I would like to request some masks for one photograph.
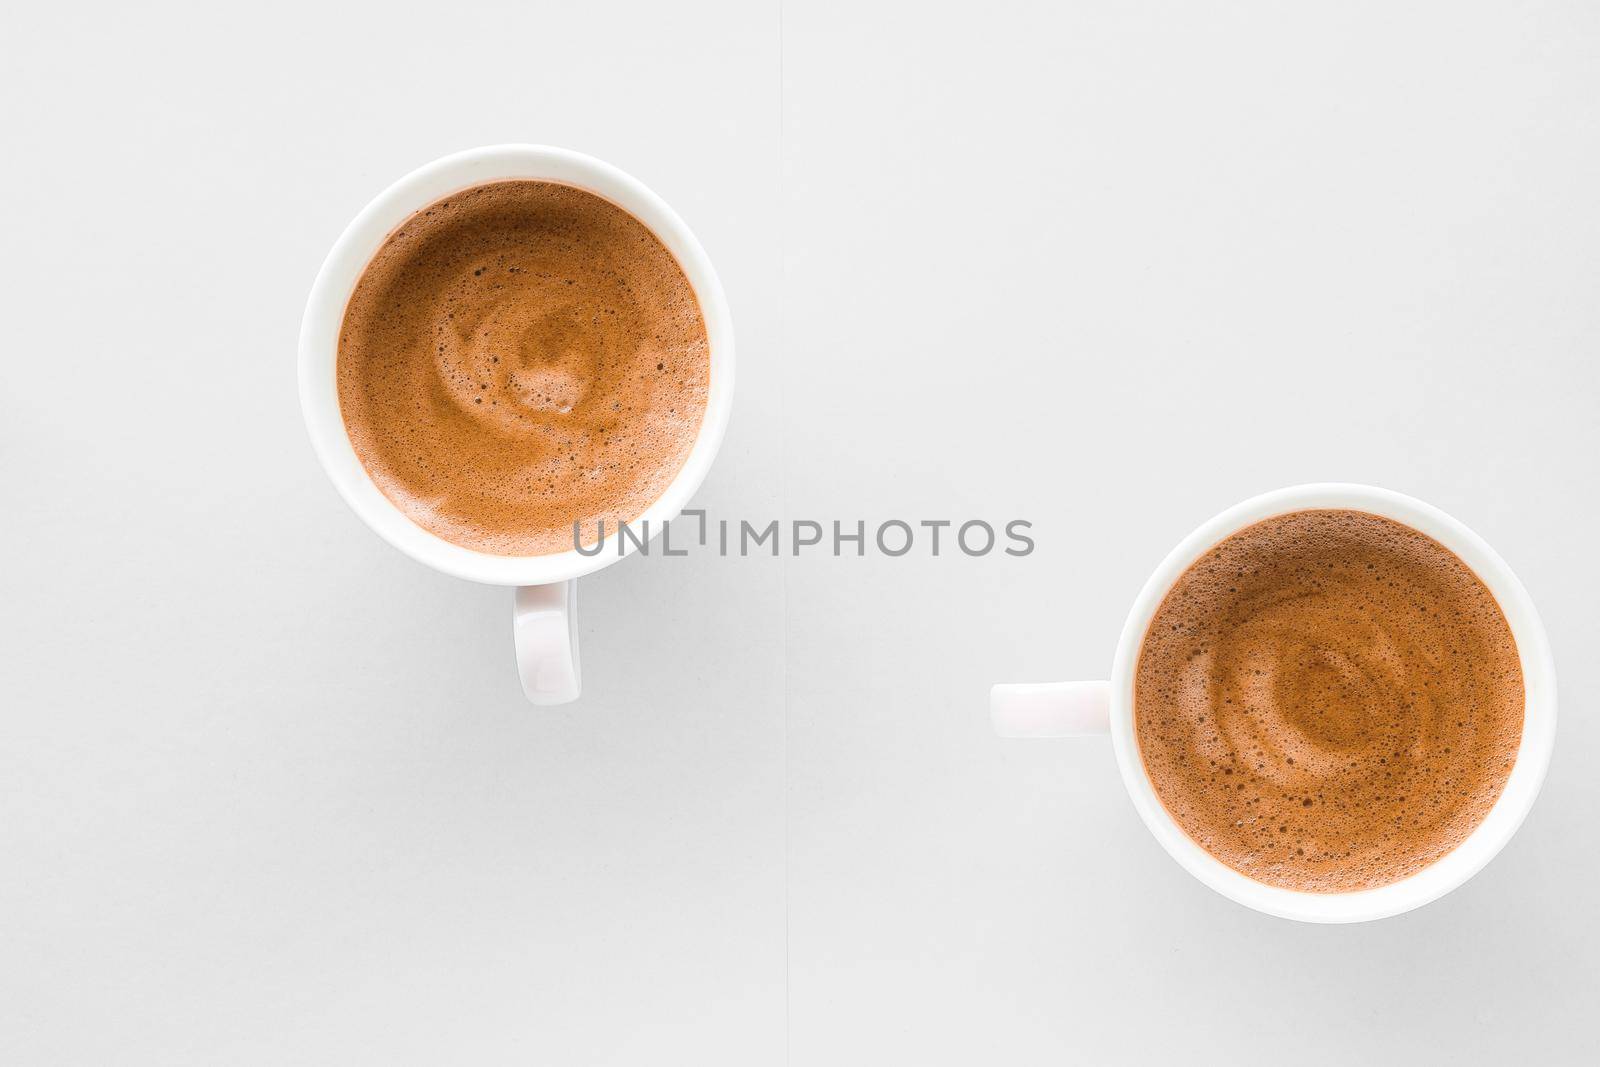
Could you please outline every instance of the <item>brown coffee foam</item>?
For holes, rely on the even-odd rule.
[[[1515,762],[1522,730],[1525,692],[1517,647],[1501,609],[1478,577],[1448,549],[1408,526],[1358,510],[1311,510],[1274,517],[1242,530],[1211,549],[1176,581],[1154,615],[1141,648],[1135,682],[1135,725],[1142,761],[1164,807],[1192,839],[1230,867],[1267,884],[1305,891],[1332,892],[1380,887],[1415,873],[1451,851],[1480,824],[1500,794]]]
[[[417,524],[458,545],[501,555],[542,555],[572,548],[575,521],[591,542],[598,523],[637,519],[665,490],[688,460],[704,414],[709,386],[709,347],[701,308],[682,268],[652,231],[621,208],[585,190],[550,182],[505,180],[453,194],[416,213],[389,236],[366,268],[347,305],[338,348],[337,385],[346,430],[362,464],[386,496]]]

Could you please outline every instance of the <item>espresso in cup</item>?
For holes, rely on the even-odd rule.
[[[1504,788],[1518,754],[1524,719],[1524,682],[1517,644],[1501,607],[1477,575],[1449,549],[1409,526],[1360,510],[1304,510],[1276,516],[1239,530],[1206,552],[1170,588],[1150,622],[1138,654],[1134,683],[1134,727],[1142,764],[1166,812],[1199,846],[1236,871],[1268,885],[1308,892],[1343,892],[1381,887],[1412,875],[1449,853],[1482,822]]]
[[[414,523],[456,545],[500,556],[544,555],[573,549],[575,523],[585,542],[645,512],[676,478],[692,451],[706,410],[710,376],[708,335],[699,303],[684,270],[657,236],[630,213],[588,190],[549,181],[511,180],[487,183],[452,194],[416,212],[387,237],[361,276],[346,307],[337,347],[338,403],[351,444],[367,473],[386,497]]]

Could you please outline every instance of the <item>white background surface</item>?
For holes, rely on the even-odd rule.
[[[1583,3],[984,5],[942,14],[923,6],[791,0],[776,4],[269,5],[244,16],[208,6],[38,6],[5,15],[0,480],[0,1061],[9,1064],[717,1063],[1594,1062],[1600,958],[1597,751],[1600,429],[1600,10]],[[293,364],[299,311],[321,257],[350,216],[395,176],[446,151],[509,139],[563,144],[608,158],[653,186],[691,223],[720,269],[739,329],[740,373],[731,438],[697,503],[730,518],[1030,518],[1040,547],[1031,558],[634,559],[583,582],[584,702],[552,713],[522,705],[509,652],[509,593],[436,576],[385,547],[343,508],[314,461],[297,413]],[[1421,912],[1354,929],[1296,926],[1232,906],[1185,875],[1136,822],[1105,742],[998,743],[984,718],[990,682],[1104,675],[1124,609],[1165,550],[1207,516],[1256,491],[1321,478],[1370,481],[1426,498],[1477,528],[1517,569],[1546,616],[1562,680],[1562,726],[1546,791],[1520,835],[1478,879]]]

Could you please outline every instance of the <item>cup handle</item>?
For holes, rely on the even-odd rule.
[[[576,700],[580,692],[580,667],[576,621],[576,580],[568,580],[546,585],[518,587],[515,592],[513,614],[514,641],[520,678],[524,693],[531,704],[544,706],[564,704]]]
[[[1079,681],[1062,683],[996,684],[990,691],[990,713],[995,733],[1004,738],[1049,738],[1105,735],[1109,733],[1110,683],[1106,681]]]

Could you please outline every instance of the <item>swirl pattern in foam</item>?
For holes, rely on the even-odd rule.
[[[1457,556],[1419,531],[1374,514],[1350,510],[1311,510],[1269,518],[1225,539],[1189,568],[1169,590],[1146,631],[1135,678],[1135,727],[1143,763],[1164,806],[1191,838],[1230,867],[1267,884],[1305,891],[1336,892],[1378,887],[1417,872],[1449,852],[1483,820],[1505,785],[1519,749],[1525,703],[1520,658],[1509,625],[1489,590]]]
[[[591,540],[598,523],[636,519],[663,493],[688,459],[706,409],[710,367],[706,328],[696,296],[680,265],[652,232],[626,211],[589,191],[544,181],[502,181],[466,189],[417,212],[388,237],[364,272],[346,308],[336,361],[340,408],[354,449],[374,482],[396,506],[425,529],[462,546],[502,555],[536,555],[571,549],[575,522]]]

